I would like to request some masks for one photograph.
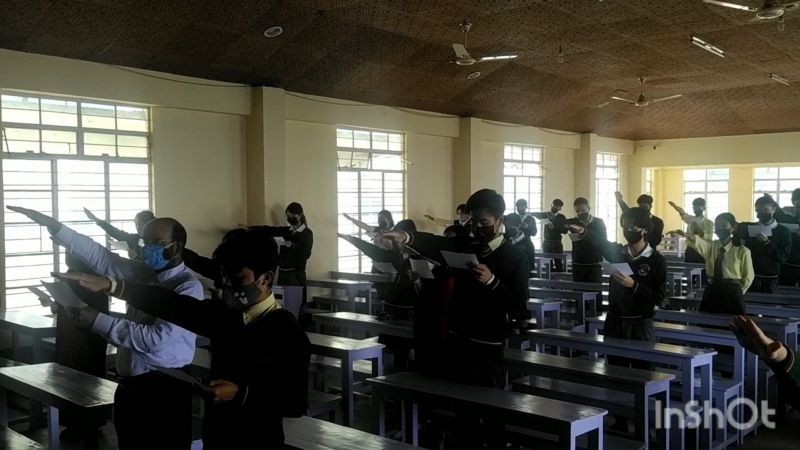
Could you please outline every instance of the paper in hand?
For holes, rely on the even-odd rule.
[[[69,286],[67,282],[59,281],[61,282],[50,283],[42,281],[42,285],[46,288],[51,295],[54,301],[65,307],[78,308],[83,308],[88,305],[78,298]]]
[[[279,247],[281,246],[285,246],[286,245],[286,241],[283,237],[277,236],[273,237],[274,240]]]
[[[800,230],[800,224],[792,223],[779,223],[779,225],[784,227],[788,229],[790,231],[796,233]]]
[[[547,226],[551,224],[552,223],[550,219],[546,218],[542,218],[541,221],[541,226]]]
[[[130,247],[126,241],[121,241],[113,240],[109,239],[109,245],[112,249],[124,251],[130,251]]]
[[[48,295],[36,287],[28,287],[28,290],[33,293],[37,296],[40,302],[43,307],[49,307],[53,302],[52,298]]]
[[[569,235],[570,239],[574,242],[582,240],[582,238],[580,234],[572,232],[570,232]]]
[[[619,272],[624,275],[631,276],[633,275],[633,271],[631,268],[629,263],[612,263],[605,261],[602,264],[605,272],[610,275],[614,273]]]
[[[479,264],[476,254],[471,254],[459,253],[442,250],[441,253],[447,265],[452,268],[468,270]]]
[[[748,233],[750,237],[754,237],[760,234],[764,235],[764,236],[768,237],[772,236],[772,228],[768,226],[760,225],[748,225]]]
[[[391,263],[385,262],[377,262],[373,261],[372,266],[377,270],[384,274],[395,274],[398,272]]]
[[[422,279],[434,279],[434,276],[432,272],[431,267],[427,260],[421,259],[410,259],[412,270],[415,273]]]

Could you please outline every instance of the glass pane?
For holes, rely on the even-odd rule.
[[[728,181],[709,181],[707,184],[707,190],[710,192],[728,192]]]
[[[541,174],[541,168],[539,164],[538,164],[527,163],[523,164],[523,175],[528,176],[540,176]]]
[[[521,160],[522,158],[522,148],[518,146],[513,146],[512,149],[512,159],[517,160]]]
[[[720,169],[708,169],[707,174],[707,180],[729,180],[729,169],[725,168]]]
[[[523,160],[530,161],[534,160],[533,159],[533,150],[530,148],[523,148]]]
[[[134,136],[118,135],[117,139],[118,149],[118,156],[123,157],[137,157],[146,158],[148,154],[148,139],[143,136]]]
[[[791,179],[800,179],[800,167],[781,167],[780,170],[780,177],[784,179],[790,178]]]
[[[511,159],[512,152],[511,151],[511,147],[507,145],[504,148],[504,159],[506,160]]]
[[[116,129],[115,111],[115,107],[111,105],[87,103],[81,103],[82,126],[90,128]]]
[[[778,190],[778,184],[777,180],[772,180],[770,181],[755,181],[754,186],[755,192],[773,192]]]
[[[89,133],[84,133],[84,154],[91,156],[101,156],[105,155],[112,156],[116,156],[116,135],[111,134]]]
[[[353,130],[354,138],[354,147],[364,149],[370,149],[371,144],[370,137],[370,132],[363,131]]]
[[[40,130],[10,128],[4,129],[5,137],[2,143],[4,149],[9,152],[20,153],[24,153],[28,152],[33,153],[39,153],[40,149]]]
[[[402,170],[403,166],[403,163],[400,155],[394,155],[374,154],[372,158],[372,170]]]
[[[49,125],[68,126],[77,127],[77,102],[53,99],[41,99],[41,116],[42,124]]]
[[[768,168],[756,168],[754,171],[754,177],[757,179],[772,179],[778,177],[778,168],[772,167]]]
[[[388,136],[386,133],[372,132],[372,148],[376,150],[388,150]]]
[[[687,192],[701,193],[705,193],[705,189],[706,183],[701,181],[699,182],[684,182],[684,191]]]
[[[66,131],[42,130],[42,152],[50,154],[77,154],[76,132]]]
[[[522,164],[517,162],[504,162],[504,175],[522,175]]]
[[[705,180],[706,174],[705,169],[691,169],[687,170],[684,170],[684,180],[692,181],[699,180]]]
[[[39,124],[39,99],[34,97],[28,97],[9,95],[2,95],[1,101],[3,122],[12,122],[34,124]]]
[[[145,108],[122,106],[116,106],[117,120],[117,129],[121,130],[130,131],[148,132],[148,120],[147,109]]]

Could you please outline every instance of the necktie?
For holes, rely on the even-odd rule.
[[[715,282],[722,281],[723,277],[723,263],[724,257],[726,253],[726,249],[723,245],[719,250],[715,262],[714,273],[713,277]]]

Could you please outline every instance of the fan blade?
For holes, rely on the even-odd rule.
[[[484,57],[479,58],[475,61],[480,62],[506,60],[516,59],[519,56],[515,54],[511,54],[509,55],[486,56]]]
[[[452,46],[458,59],[462,59],[467,60],[472,59],[468,52],[463,44],[455,43],[453,43]]]
[[[788,2],[783,5],[784,11],[787,12],[792,11],[798,8],[800,8],[800,1],[794,1],[792,2]]]
[[[610,103],[610,101],[607,101],[602,103],[596,106],[599,108],[603,108],[609,105]]]
[[[733,3],[716,0],[703,0],[704,3],[711,4],[728,8],[740,10],[745,11],[754,12],[758,11],[759,8],[752,7]]]
[[[684,95],[680,94],[654,99],[649,101],[649,103],[657,103],[680,98]]]
[[[610,98],[617,101],[620,101],[632,104],[636,104],[636,102],[635,101],[619,97],[613,96]]]

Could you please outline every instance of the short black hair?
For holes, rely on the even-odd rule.
[[[524,204],[527,208],[528,204],[527,199],[521,198],[517,200],[515,204],[517,206],[521,204]]]
[[[706,205],[706,201],[704,198],[700,197],[693,199],[692,204],[694,206],[700,206],[705,207]]]
[[[156,218],[153,212],[149,210],[142,210],[135,215],[134,220],[134,221],[141,220],[145,221],[145,223],[146,223]]]
[[[575,199],[572,206],[585,205],[589,206],[589,202],[586,198],[580,197],[579,197]]]
[[[774,208],[777,208],[777,204],[775,200],[771,197],[767,195],[758,198],[755,202],[755,207],[757,208],[761,206],[770,206]]]
[[[471,214],[480,210],[486,210],[496,218],[502,217],[506,207],[503,197],[495,191],[491,189],[481,189],[472,194],[469,198],[466,204],[467,213]]]
[[[467,207],[466,203],[462,203],[458,205],[456,209],[457,213],[459,211],[466,211]]]
[[[394,225],[394,229],[398,231],[411,232],[416,232],[417,230],[416,226],[414,221],[410,219],[404,219],[396,223],[395,227]]]
[[[269,272],[276,272],[278,264],[278,248],[273,238],[264,233],[249,230],[237,234],[219,245],[214,252],[214,256],[224,271],[237,272],[245,268],[252,270],[257,277]]]
[[[621,214],[620,223],[621,225],[626,218],[632,222],[634,226],[644,229],[649,232],[653,228],[653,224],[651,216],[649,212],[639,207],[631,207]]]
[[[564,206],[564,202],[560,199],[556,198],[558,199],[553,200],[552,204],[559,207],[563,207]]]
[[[304,212],[303,208],[301,204],[297,202],[291,202],[286,208],[286,212],[293,214],[300,215],[304,214]]]
[[[800,198],[800,188],[797,188],[792,191],[791,199],[792,197],[792,199],[796,198]]]
[[[653,197],[647,194],[641,194],[637,199],[637,204],[647,204],[652,206],[654,202],[654,201]]]

